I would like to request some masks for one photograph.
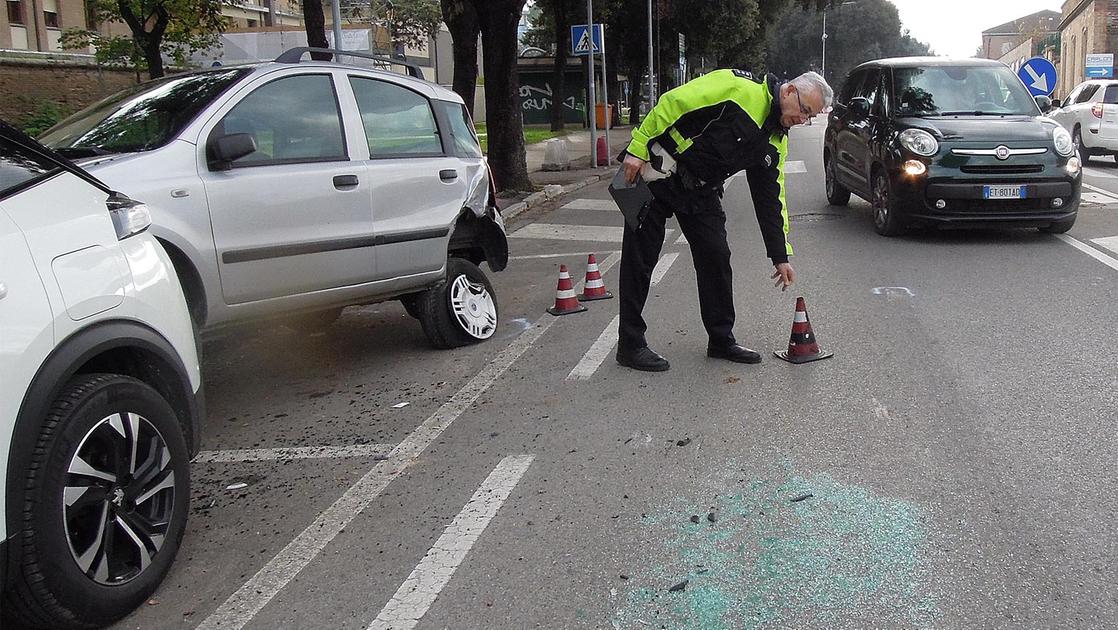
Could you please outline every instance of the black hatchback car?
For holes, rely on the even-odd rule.
[[[830,115],[824,141],[825,184],[831,205],[847,205],[851,192],[872,204],[874,226],[881,235],[893,236],[910,226],[962,227],[999,225],[1036,228],[1051,233],[1067,232],[1075,222],[1080,199],[1082,166],[1069,133],[1041,112],[1051,107],[1047,97],[1033,98],[1017,76],[1006,65],[992,60],[914,57],[878,60],[860,65],[850,72]]]

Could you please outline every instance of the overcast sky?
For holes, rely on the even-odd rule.
[[[1042,10],[1061,11],[1062,0],[891,0],[898,9],[902,23],[919,40],[929,44],[937,55],[971,57],[981,44],[982,31]]]

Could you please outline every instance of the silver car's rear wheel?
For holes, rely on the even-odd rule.
[[[456,319],[466,334],[479,341],[490,338],[496,330],[497,322],[497,307],[495,301],[485,284],[471,281],[467,275],[463,274],[453,280],[449,293],[450,305]]]
[[[420,319],[424,332],[433,346],[437,348],[452,348],[479,342],[491,338],[496,331],[499,320],[499,310],[494,290],[487,277],[474,263],[458,257],[449,257],[447,264],[446,280],[427,290],[416,298]]]

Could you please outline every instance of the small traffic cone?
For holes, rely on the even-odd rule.
[[[809,320],[804,297],[798,297],[787,351],[773,351],[776,356],[789,362],[797,364],[820,360],[832,357],[833,353],[821,350],[813,333]]]
[[[565,265],[560,265],[559,277],[556,294],[555,305],[547,310],[550,314],[557,316],[571,314],[588,310],[578,302],[569,273]]]
[[[597,300],[610,299],[614,297],[613,294],[607,291],[597,264],[595,255],[592,253],[588,255],[587,269],[584,284],[584,292],[577,297],[579,302]]]

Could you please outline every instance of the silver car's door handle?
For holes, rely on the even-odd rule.
[[[455,181],[459,175],[455,169],[443,169],[445,170],[440,170],[439,174],[442,181]]]
[[[2,299],[6,297],[8,293],[8,290],[6,284],[2,282],[0,282],[0,299]]]

